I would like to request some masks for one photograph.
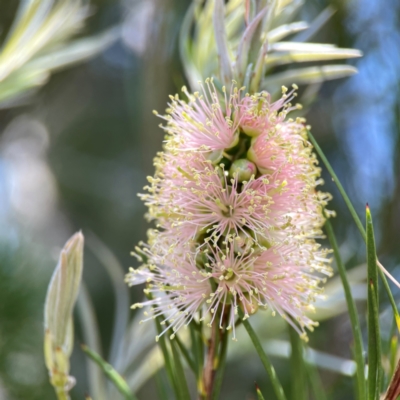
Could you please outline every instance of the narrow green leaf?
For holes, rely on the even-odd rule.
[[[361,235],[366,243],[366,232],[352,204],[329,162],[325,156],[322,150],[309,130],[307,130],[308,136],[316,151],[320,157],[331,176],[343,198],[353,218],[355,223],[361,234]],[[388,283],[385,274],[380,267],[379,273],[393,310],[394,317],[399,331],[400,333],[400,315],[396,303],[392,294]]]
[[[131,391],[129,387],[123,377],[109,364],[104,360],[96,353],[90,349],[85,345],[80,345],[85,354],[97,364],[101,368],[104,373],[111,381],[119,391],[125,398],[127,400],[136,400],[135,395]]]
[[[168,390],[167,386],[164,381],[162,374],[163,371],[160,371],[160,370],[156,372],[155,377],[157,388],[158,397],[162,400],[168,400]]]
[[[371,286],[372,283],[373,287],[377,307],[379,308],[378,287],[378,269],[376,256],[376,252],[374,232],[372,218],[369,206],[367,204],[366,209],[366,226],[367,240],[366,238],[367,254],[368,278]]]
[[[306,42],[312,39],[312,37],[318,33],[320,29],[324,27],[329,20],[335,13],[336,10],[330,5],[329,5],[312,21],[307,30],[296,35],[292,40],[298,42]]]
[[[255,383],[256,389],[258,400],[265,400],[263,395],[258,385],[256,384]]]
[[[204,346],[201,337],[201,330],[193,320],[189,326],[191,338],[191,344],[192,352],[194,356],[196,367],[196,376],[198,392],[202,394],[203,388],[202,373],[204,358]]]
[[[331,48],[323,48],[319,50],[281,50],[277,46],[277,50],[267,57],[265,61],[268,67],[287,64],[296,63],[320,61],[334,60],[352,58],[357,57],[361,57],[362,54],[358,51],[353,49]]]
[[[381,367],[381,347],[379,325],[379,312],[378,283],[378,269],[376,257],[376,252],[373,225],[370,209],[367,204],[366,211],[367,255],[368,277],[368,326],[368,400],[379,400]]]
[[[253,63],[251,62],[254,61],[249,59],[250,51],[252,44],[253,38],[255,34],[258,30],[259,25],[264,17],[268,9],[264,7],[258,14],[251,22],[247,27],[245,31],[242,36],[241,40],[238,47],[236,61],[235,65],[236,69],[236,76],[239,82],[243,82],[244,75],[246,70],[249,63]]]
[[[189,353],[187,349],[178,336],[177,335],[174,339],[176,342],[186,362],[195,375],[197,374],[197,367],[194,360],[192,358]]]
[[[306,84],[317,83],[342,78],[353,75],[357,72],[357,68],[347,65],[327,65],[321,66],[290,69],[286,71],[269,75],[262,83],[262,88],[278,87],[282,85],[289,85],[295,82],[298,84]]]
[[[171,361],[171,356],[167,346],[165,335],[161,335],[162,336],[157,336],[158,342],[159,345],[163,354],[166,372],[174,391],[177,398],[179,398],[179,391],[174,372],[174,367]],[[160,322],[160,317],[157,317],[155,320],[158,334],[160,335],[162,331],[162,328]]]
[[[201,353],[200,355],[197,337],[197,332],[195,327],[193,324],[189,324],[190,335],[191,341],[191,350],[193,354],[194,360],[194,362],[196,366],[196,377],[198,377],[199,371],[199,360],[201,357]]]
[[[314,395],[313,399],[320,400],[327,400],[327,395],[322,383],[317,367],[315,365],[306,362],[305,367],[309,381],[310,381],[312,391]]]
[[[87,238],[87,244],[93,254],[104,267],[108,274],[112,285],[115,298],[114,319],[109,357],[107,357],[111,364],[115,366],[118,370],[121,370],[122,360],[124,358],[123,343],[124,336],[129,322],[129,294],[128,287],[124,282],[125,271],[119,261],[111,250],[92,232]]]
[[[172,339],[170,343],[173,355],[174,362],[175,368],[175,373],[178,390],[179,395],[178,398],[182,400],[186,400],[191,398],[189,390],[185,376],[184,371],[178,350],[178,346],[176,342]]]
[[[365,363],[363,355],[363,346],[361,330],[359,320],[355,303],[353,299],[349,282],[347,278],[347,274],[341,258],[335,235],[329,219],[327,219],[325,223],[325,230],[330,243],[333,250],[336,263],[339,273],[345,295],[352,331],[354,342],[354,347],[355,359],[357,367],[357,387],[358,399],[362,400],[366,398],[366,390],[364,368],[365,370]]]
[[[370,370],[372,370],[371,379],[375,381],[375,397],[370,396],[370,399],[374,398],[375,400],[379,400],[380,398],[381,380],[382,382],[383,371],[381,361],[381,356],[382,352],[381,347],[380,331],[379,322],[379,316],[378,305],[376,300],[378,293],[371,280],[369,287],[371,293],[369,297],[371,299],[373,318],[374,319],[373,324],[371,330],[369,325],[368,327],[369,331],[373,332],[374,339],[370,341],[374,344],[374,348],[371,349],[371,354],[374,350],[375,354],[375,363]],[[373,385],[371,382],[371,388]],[[370,362],[369,365],[370,368]]]
[[[100,334],[97,320],[93,304],[92,302],[86,285],[82,282],[80,291],[77,302],[77,309],[79,318],[82,328],[83,339],[86,344],[97,353],[101,355],[102,354]],[[100,369],[94,364],[87,359],[87,374],[89,386],[89,390],[96,400],[106,400],[106,390],[102,373]]]
[[[391,338],[390,343],[389,357],[390,363],[390,376],[394,374],[395,373],[397,356],[398,342],[398,337],[395,333]]]
[[[293,327],[288,324],[291,347],[290,365],[291,367],[291,387],[292,391],[291,396],[292,400],[307,400],[308,396],[307,397],[306,379],[303,352],[303,343],[298,334],[293,328]]]
[[[216,370],[216,374],[212,397],[213,400],[218,400],[223,380],[224,373],[226,362],[228,343],[228,332],[224,331],[221,338],[220,349],[217,361]]]
[[[245,318],[243,311],[238,307],[239,316],[242,320],[243,324],[249,335],[264,367],[271,381],[274,390],[278,400],[286,400],[286,397],[284,393],[283,388],[277,376],[274,368],[263,349],[261,343],[253,329],[247,319],[243,319]]]
[[[300,22],[294,22],[289,24],[285,24],[278,27],[272,30],[267,34],[268,42],[271,44],[279,41],[285,37],[304,30],[309,28],[309,26],[306,22],[302,21],[298,21]]]
[[[363,226],[351,202],[346,193],[337,176],[314,137],[307,128],[307,133],[310,140],[316,151],[320,157],[332,178],[344,200],[363,238],[366,242],[366,234]]]
[[[214,7],[213,21],[215,34],[215,41],[217,48],[220,65],[221,76],[222,80],[225,85],[229,85],[232,80],[232,70],[225,28],[224,17],[225,11],[224,0],[216,0]]]

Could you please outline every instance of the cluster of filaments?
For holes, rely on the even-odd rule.
[[[189,324],[193,319],[206,321],[209,326],[216,323],[223,329],[232,330],[234,339],[239,307],[247,318],[261,308],[282,316],[306,339],[306,328],[312,330],[316,323],[309,318],[313,302],[321,293],[320,283],[331,274],[327,252],[316,241],[321,235],[321,228],[324,222],[323,209],[329,200],[329,195],[316,190],[316,186],[322,184],[316,158],[308,141],[303,118],[288,119],[286,114],[300,106],[292,106],[296,86],[290,91],[283,87],[281,100],[274,102],[266,91],[250,96],[233,84],[229,91],[222,87],[222,94],[218,93],[211,80],[207,80],[200,93],[190,94],[182,88],[189,101],[181,100],[178,95],[171,96],[167,116],[159,116],[167,121],[164,151],[155,158],[156,174],[148,179],[147,193],[141,196],[148,208],[148,218],[155,222],[156,228],[150,231],[147,244],[141,243],[133,254],[143,263],[138,269],[131,269],[126,279],[130,285],[146,282],[145,294],[149,300],[132,306],[145,309],[145,320],[160,317],[165,332],[171,330],[171,338],[183,326]]]

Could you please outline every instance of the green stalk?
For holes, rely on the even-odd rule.
[[[278,400],[286,400],[286,397],[284,393],[283,388],[277,376],[274,368],[264,351],[260,342],[256,334],[247,319],[244,319],[244,314],[240,307],[238,308],[239,317],[243,320],[243,324],[249,335],[250,339],[251,339],[260,359],[271,381],[274,390]]]
[[[379,326],[379,309],[378,286],[378,268],[377,264],[374,234],[371,213],[367,204],[366,211],[367,252],[368,280],[369,283],[368,288],[368,400],[379,400],[381,370],[381,348]]]
[[[175,343],[173,338],[170,343],[171,345],[174,360],[177,386],[179,395],[178,398],[182,400],[187,400],[191,398],[190,394],[185,377],[183,367],[181,362],[180,355],[177,348],[178,345]]]
[[[300,338],[297,332],[288,324],[291,347],[291,355],[290,359],[291,369],[291,387],[292,391],[291,396],[292,400],[307,400],[308,397],[307,394],[305,370],[303,352],[303,343]]]
[[[363,400],[366,398],[366,389],[364,371],[365,361],[363,355],[363,346],[361,330],[356,307],[351,291],[350,285],[348,281],[345,267],[342,262],[335,235],[329,219],[327,219],[325,223],[325,230],[330,243],[333,250],[335,259],[345,294],[346,301],[350,319],[354,343],[354,347],[355,359],[357,367],[357,377],[358,399]]]
[[[85,345],[80,345],[85,354],[97,364],[101,368],[104,373],[112,382],[118,390],[125,398],[127,400],[138,400],[135,396],[131,391],[128,385],[124,379],[112,366],[102,359],[102,357],[93,351],[89,349],[89,347]]]
[[[220,345],[220,351],[217,359],[216,370],[216,374],[212,396],[212,400],[218,400],[223,380],[224,373],[226,362],[227,351],[228,345],[228,332],[225,330],[222,334]]]
[[[343,198],[352,216],[354,221],[362,236],[366,243],[366,232],[352,204],[339,180],[333,169],[324,154],[311,132],[307,129],[307,133],[310,140],[315,149],[331,176]],[[379,269],[379,273],[391,304],[398,330],[400,333],[400,315],[397,308],[396,303],[391,292],[390,288],[385,275],[381,268]]]

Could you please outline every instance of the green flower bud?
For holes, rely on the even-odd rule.
[[[257,172],[257,169],[254,163],[246,159],[238,159],[232,163],[231,167],[229,172],[231,177],[233,177],[237,176],[237,178],[239,182],[248,181],[251,177],[253,175],[255,176]]]
[[[223,150],[215,150],[208,153],[207,154],[206,158],[211,161],[214,165],[219,163],[223,157]]]
[[[250,126],[242,126],[242,131],[247,135],[251,137],[255,137],[259,136],[262,131],[260,129],[254,128]]]
[[[255,150],[254,152],[254,148],[255,138],[253,138],[249,149],[247,152],[247,159],[254,163],[257,167],[260,173],[264,175],[269,175],[273,173],[273,170],[266,168],[260,167],[259,163],[258,165],[258,160]]]
[[[50,381],[56,392],[59,399],[69,399],[68,393],[74,384],[74,378],[69,375],[69,359],[72,351],[73,343],[73,323],[72,318],[73,308],[76,301],[81,280],[83,264],[83,249],[84,237],[80,232],[72,236],[66,244],[61,252],[58,264],[54,272],[48,288],[44,312],[45,316],[45,333],[44,348],[45,362],[49,372],[50,377]]]
[[[239,141],[240,132],[238,131],[237,130],[234,134],[234,138],[232,143],[229,148],[230,149],[231,149],[238,145]]]
[[[252,247],[253,243],[253,239],[250,235],[243,232],[239,232],[238,236],[235,237],[234,242],[234,251],[237,253],[241,252],[239,253],[249,252],[249,251]]]

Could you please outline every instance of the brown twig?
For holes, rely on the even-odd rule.
[[[206,395],[205,396],[205,400],[211,400],[213,390],[215,374],[214,364],[216,348],[217,348],[217,342],[219,333],[218,324],[214,323],[212,326],[211,339],[210,337],[206,361],[203,373],[203,383]]]
[[[384,400],[396,400],[400,394],[400,360],[399,360],[392,378],[387,391],[385,395]]]

